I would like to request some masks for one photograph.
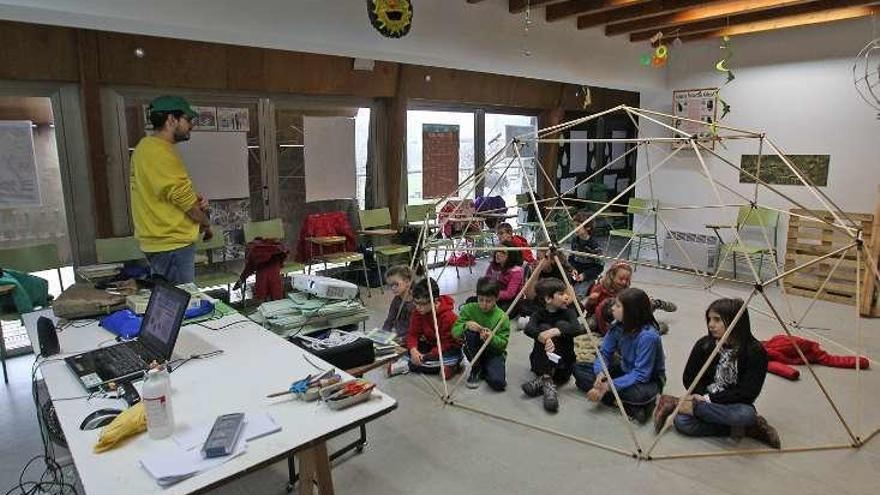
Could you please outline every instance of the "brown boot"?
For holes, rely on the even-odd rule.
[[[781,449],[781,441],[776,429],[769,424],[764,417],[758,415],[755,424],[745,429],[745,436],[754,439],[767,445],[775,449]]]
[[[678,398],[670,395],[660,395],[657,400],[656,406],[654,411],[653,418],[655,434],[659,434],[665,424],[667,419],[677,406],[679,401]]]

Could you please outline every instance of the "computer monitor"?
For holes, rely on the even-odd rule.
[[[166,360],[170,359],[179,333],[180,327],[190,299],[190,295],[187,291],[162,283],[157,283],[152,290],[142,323],[138,339],[153,352]]]

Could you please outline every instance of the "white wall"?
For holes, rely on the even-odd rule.
[[[873,212],[877,199],[878,169],[880,162],[880,125],[875,111],[861,100],[852,85],[852,59],[872,37],[871,21],[866,19],[733,38],[733,57],[730,64],[737,78],[721,92],[733,109],[722,123],[730,126],[765,132],[784,152],[792,154],[830,154],[831,158],[828,186],[822,189],[845,211]],[[647,91],[642,93],[642,107],[671,113],[671,90],[719,86],[725,78],[713,68],[720,52],[718,40],[683,45],[672,53],[666,91]],[[718,203],[707,182],[698,175],[699,163],[691,152],[671,162],[653,176],[654,195],[664,204],[693,205]],[[663,212],[671,228],[705,233],[704,224],[731,222],[735,217],[735,210],[707,210],[683,212]],[[754,185],[739,184],[738,172],[715,159],[708,159],[708,167],[713,176],[750,197],[754,192]],[[739,165],[741,154],[757,154],[757,142],[731,141],[719,153]],[[804,187],[779,186],[780,190],[810,208],[820,208],[820,204]],[[773,193],[761,191],[758,202],[787,210],[795,206]],[[668,152],[668,147],[653,150],[648,157],[654,165]],[[644,136],[672,134],[653,126],[641,129]],[[646,156],[640,156],[640,176],[644,173]],[[638,190],[640,196],[649,196],[648,184]],[[725,203],[735,199],[732,194],[721,192]],[[784,241],[787,223],[780,226],[780,240]]]
[[[526,45],[533,55],[523,56],[523,15],[509,15],[506,0],[494,0],[473,4],[460,0],[419,0],[415,2],[413,28],[407,36],[397,40],[384,38],[369,25],[365,0],[0,0],[0,19],[49,24],[318,53],[361,57],[521,76],[558,81],[627,89],[659,87],[663,84],[663,72],[647,70],[639,65],[638,58],[644,47],[633,45],[623,37],[608,38],[598,29],[578,31],[573,18],[550,24],[543,21],[543,9],[538,9]]]

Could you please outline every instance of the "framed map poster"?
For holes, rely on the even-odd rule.
[[[715,143],[712,139],[713,135],[711,125],[716,122],[717,114],[717,96],[718,88],[703,88],[699,89],[679,90],[673,91],[673,114],[676,118],[672,126],[690,135],[696,135],[700,139],[707,139],[705,143],[710,149],[714,149]],[[673,148],[685,146],[685,143],[674,143]],[[700,122],[692,122],[678,117],[694,120]]]

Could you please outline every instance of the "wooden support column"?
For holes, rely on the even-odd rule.
[[[406,202],[406,198],[401,198],[401,182],[405,176],[405,170],[407,103],[406,95],[401,86],[401,78],[398,78],[396,96],[390,99],[387,104],[388,111],[387,128],[387,144],[386,157],[387,173],[386,177],[388,205],[393,227],[398,228],[400,223],[401,209]]]
[[[878,192],[871,231],[871,242],[866,245],[868,251],[872,257],[862,257],[865,261],[864,274],[860,297],[860,314],[863,316],[877,316],[874,310],[874,295],[876,284],[875,273],[870,267],[871,260],[877,260],[880,255],[880,186],[878,186]]]
[[[537,174],[538,182],[538,192],[544,199],[553,194],[553,184],[547,183],[547,177],[554,181],[556,177],[559,147],[559,143],[539,143],[538,148],[538,154],[541,166],[545,169],[546,175],[539,173]],[[540,130],[560,124],[563,120],[565,113],[563,105],[563,99],[565,88],[565,84],[560,84],[559,98],[553,108],[542,111],[538,116],[538,129]],[[557,138],[561,137],[558,133],[540,137],[544,138]]]
[[[97,32],[88,30],[77,30],[77,41],[79,64],[79,80],[87,141],[88,156],[95,213],[95,231],[98,238],[112,237],[112,221],[110,211],[110,202],[108,186],[107,157],[105,153],[99,81],[100,77]]]

